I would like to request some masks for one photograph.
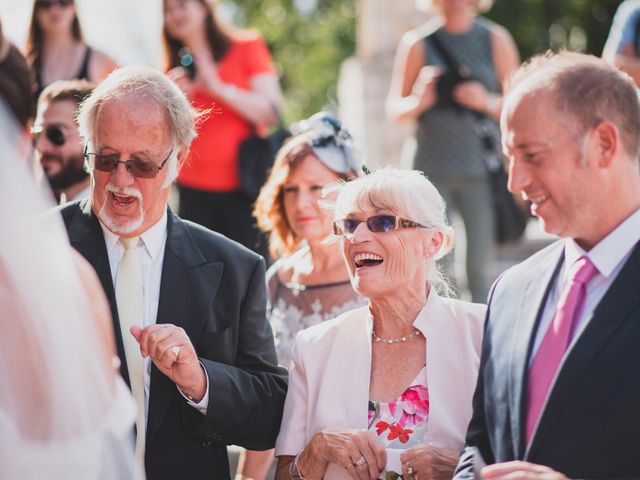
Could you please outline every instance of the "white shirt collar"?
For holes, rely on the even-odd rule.
[[[626,219],[588,252],[583,249],[572,239],[566,239],[564,248],[565,258],[565,265],[571,265],[581,256],[587,256],[597,269],[599,273],[605,277],[609,277],[615,269],[623,260],[640,240],[640,209],[638,209]],[[565,268],[565,273],[569,270]]]
[[[167,229],[167,212],[165,208],[164,214],[158,222],[141,234],[140,237],[147,252],[154,262],[159,254],[166,239]],[[100,225],[103,231],[107,252],[110,252],[115,246],[119,242],[120,236],[111,232],[100,220]]]

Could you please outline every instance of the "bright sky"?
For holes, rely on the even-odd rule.
[[[160,0],[76,0],[78,13],[85,38],[94,47],[110,55],[121,64],[144,64],[152,66],[161,66],[161,37],[162,13]],[[15,43],[18,47],[22,48],[26,38],[33,0],[0,0],[0,17],[5,35]]]

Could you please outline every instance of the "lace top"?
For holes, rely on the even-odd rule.
[[[365,305],[367,300],[355,292],[348,281],[311,285],[305,285],[282,282],[277,274],[278,261],[269,270],[267,277],[269,300],[267,311],[274,335],[279,364],[288,368],[291,361],[291,351],[295,337],[299,331],[335,317],[344,312]]]
[[[368,428],[384,445],[387,455],[387,463],[385,471],[380,474],[380,478],[386,480],[402,479],[402,473],[400,455],[404,450],[422,444],[428,428],[429,408],[429,400],[425,365],[409,386],[395,401],[387,402],[369,401],[368,412]]]

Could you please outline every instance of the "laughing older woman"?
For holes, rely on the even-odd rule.
[[[341,243],[341,248],[354,289],[369,300],[368,305],[301,332],[295,341],[289,387],[281,429],[275,452],[279,457],[277,479],[396,479],[451,478],[471,414],[471,404],[477,373],[485,307],[441,297],[436,291],[448,289],[434,262],[449,251],[452,241],[451,227],[446,224],[444,202],[434,186],[420,172],[387,168],[340,186],[334,210],[334,233]]]

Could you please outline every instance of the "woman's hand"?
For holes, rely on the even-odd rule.
[[[440,480],[451,479],[459,458],[459,452],[452,450],[438,447],[431,445],[422,445],[420,446],[411,448],[402,453],[401,457],[403,478],[407,480]]]
[[[217,96],[221,96],[222,91],[225,85],[221,79],[218,72],[218,68],[212,55],[208,50],[197,50],[192,52],[194,63],[196,67],[196,72],[194,82],[195,84]]]
[[[432,107],[437,102],[437,92],[436,87],[438,79],[441,74],[440,68],[433,66],[426,66],[421,68],[417,78],[412,89],[412,95],[418,99],[418,104],[420,111],[424,111]]]
[[[483,84],[477,81],[468,81],[458,84],[453,90],[453,98],[458,104],[471,110],[477,111],[481,113],[487,113],[489,103],[490,95],[489,93]]]
[[[326,429],[316,433],[298,459],[298,463],[301,473],[308,479],[322,479],[329,463],[338,464],[345,468],[354,480],[372,480],[377,479],[379,474],[384,470],[386,463],[386,453],[382,445],[371,432],[364,430],[336,428],[332,429]]]
[[[190,97],[193,89],[195,85],[193,81],[189,77],[186,70],[183,67],[179,66],[173,68],[166,73],[167,76],[178,85],[181,90],[189,97]]]

